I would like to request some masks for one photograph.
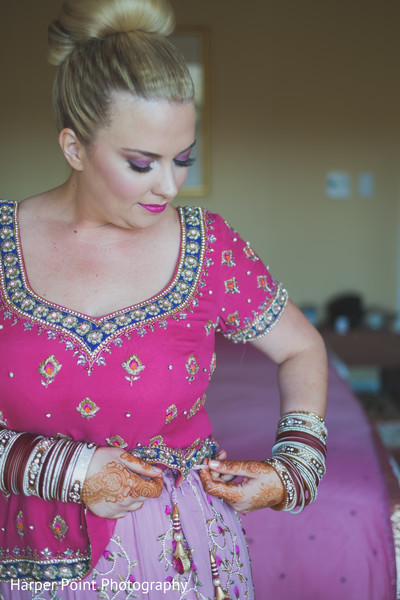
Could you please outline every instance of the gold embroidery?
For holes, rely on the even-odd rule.
[[[268,284],[268,280],[266,275],[261,275],[257,277],[258,287],[259,288],[264,289],[268,291],[272,291]]]
[[[234,278],[224,281],[226,293],[239,293],[239,290],[237,282],[235,276]]]
[[[106,438],[106,442],[111,446],[119,448],[126,448],[128,444],[125,441],[121,436],[117,435],[116,435],[109,438]]]
[[[60,515],[56,515],[50,525],[50,528],[53,532],[56,539],[61,540],[64,538],[66,533],[68,529],[68,527],[65,521]]]
[[[259,259],[258,257],[252,248],[250,246],[248,242],[245,247],[243,249],[247,257],[248,258],[254,261],[260,260]]]
[[[46,387],[53,382],[55,378],[63,366],[58,362],[54,355],[52,355],[40,363],[38,370],[39,374],[44,378],[41,380],[42,384]]]
[[[122,363],[122,367],[124,368],[128,375],[126,378],[132,386],[132,383],[140,378],[140,374],[145,368],[141,361],[136,354],[132,354],[126,361]]]
[[[216,353],[214,352],[212,356],[210,367],[210,380],[216,369]]]
[[[19,535],[22,536],[25,534],[24,527],[23,519],[23,515],[22,511],[20,511],[17,516],[15,522],[16,527]]]
[[[234,327],[238,327],[240,324],[240,320],[238,311],[236,311],[228,316],[227,319],[227,323],[232,326]]]
[[[199,369],[199,368],[198,364],[194,355],[191,355],[188,360],[185,366],[188,373],[188,377],[187,378],[189,382],[193,381]]]
[[[178,416],[178,413],[177,408],[175,404],[172,404],[171,406],[166,409],[166,417],[165,424],[169,424],[172,420]]]
[[[222,257],[221,264],[224,265],[231,267],[235,266],[235,261],[233,256],[233,252],[230,250],[226,250],[222,252]]]
[[[7,421],[5,417],[4,416],[2,411],[0,411],[0,425],[1,425],[5,427],[7,427]]]
[[[198,398],[190,410],[187,416],[187,420],[188,419],[194,416],[201,408],[205,403],[206,399],[206,394],[204,394],[202,398]]]
[[[149,445],[152,447],[157,447],[163,444],[164,444],[163,436],[159,435],[154,437],[150,440]]]
[[[81,401],[77,408],[77,410],[84,418],[89,419],[93,418],[98,410],[99,410],[99,407],[93,402],[88,398],[85,398],[85,399]]]

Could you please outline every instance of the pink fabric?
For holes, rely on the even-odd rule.
[[[228,336],[242,338],[261,334],[277,321],[285,305],[286,296],[252,250],[220,217],[195,208],[180,209],[182,228],[181,258],[173,280],[167,288],[151,300],[100,319],[94,319],[49,303],[36,295],[29,285],[20,248],[17,205],[3,202],[0,206],[2,227],[0,231],[2,303],[0,314],[0,419],[5,428],[50,436],[60,434],[79,440],[130,449],[145,445],[164,445],[183,448],[208,435],[213,431],[205,409],[205,393],[215,368],[214,341],[215,328],[219,328]],[[15,562],[24,554],[29,558],[27,547],[40,554],[45,549],[50,559],[64,556],[71,548],[76,559],[91,557],[87,549],[90,537],[93,567],[103,552],[116,524],[90,515],[86,521],[81,505],[44,502],[38,498],[14,496],[9,499],[0,498],[0,548],[8,549],[3,556],[2,563]],[[62,539],[56,538],[50,525],[55,517],[63,519],[69,530]]]
[[[333,368],[331,368],[327,419],[328,435],[327,473],[320,486],[317,500],[299,515],[264,510],[251,513],[244,518],[243,525],[247,533],[257,599],[272,598],[282,600],[394,600],[396,596],[394,550],[387,493],[375,448],[370,424],[359,403]],[[279,398],[276,380],[276,367],[251,346],[233,346],[220,338],[217,343],[218,368],[208,394],[208,410],[221,447],[226,449],[230,458],[262,459],[269,456],[274,439],[279,413]]]

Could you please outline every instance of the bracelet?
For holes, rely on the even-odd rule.
[[[272,449],[272,457],[262,462],[270,465],[277,473],[280,478],[285,490],[285,498],[280,504],[272,508],[276,510],[282,510],[297,514],[302,511],[305,507],[316,499],[318,486],[326,471],[325,465],[327,430],[323,418],[313,412],[299,411],[284,414],[279,420],[275,443]]]
[[[66,438],[58,439],[1,429],[0,434],[0,490],[4,495],[21,494],[40,497],[45,500],[71,501],[81,503],[81,494],[88,468],[97,447],[94,443],[78,442]]]

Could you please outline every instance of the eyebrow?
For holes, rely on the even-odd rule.
[[[143,150],[138,149],[126,148],[122,148],[123,151],[128,152],[135,152],[151,158],[157,159],[161,158],[161,155],[151,152]],[[178,151],[177,157],[181,154],[194,147],[196,143],[196,140],[186,148],[179,152]]]

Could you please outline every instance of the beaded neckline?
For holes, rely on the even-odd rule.
[[[30,287],[26,276],[18,231],[17,202],[3,201],[0,205],[0,273],[4,303],[10,312],[27,321],[27,328],[34,324],[38,324],[53,334],[62,334],[72,346],[78,345],[87,354],[90,363],[111,342],[118,343],[119,337],[134,328],[142,336],[156,321],[162,327],[166,327],[166,318],[171,316],[196,303],[194,296],[202,269],[205,249],[205,221],[202,209],[195,207],[178,207],[181,226],[181,248],[178,266],[170,283],[158,294],[149,299],[98,318],[88,316],[50,302],[37,295]]]

